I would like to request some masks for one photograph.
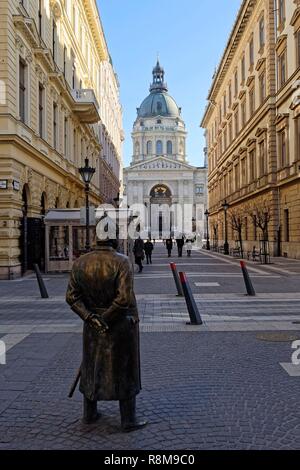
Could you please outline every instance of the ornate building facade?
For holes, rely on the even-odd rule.
[[[2,0],[0,6],[0,49],[1,53],[0,72],[0,278],[12,278],[31,268],[34,261],[43,264],[44,250],[42,215],[50,208],[73,208],[84,206],[84,188],[78,170],[86,157],[96,170],[91,186],[90,199],[92,204],[97,205],[119,191],[120,170],[122,165],[122,112],[119,100],[119,85],[113,69],[95,0]],[[107,163],[109,178],[104,188],[103,168]]]
[[[242,235],[246,249],[259,248],[259,239],[268,237],[271,254],[300,258],[300,101],[299,97],[300,61],[300,0],[244,0],[242,4],[219,66],[214,76],[208,98],[209,102],[201,124],[206,131],[209,170],[208,183],[211,237],[217,236],[219,242],[224,240],[224,212],[222,205],[226,198],[231,214],[237,216],[241,223]],[[228,227],[229,242],[233,247],[237,232]]]
[[[197,168],[188,164],[186,153],[186,143],[187,133],[181,112],[175,101],[168,93],[168,87],[164,80],[164,71],[158,61],[153,70],[153,81],[150,87],[150,93],[137,110],[137,117],[133,127],[132,137],[133,143],[133,154],[131,166],[124,169],[124,194],[128,205],[141,204],[148,208],[153,205],[166,204],[170,206],[179,204],[192,207],[191,218],[197,223],[198,231],[203,232],[203,209],[206,205],[207,171],[206,167]],[[151,229],[151,211],[148,210],[148,218],[145,222],[146,227]],[[171,223],[173,230],[181,224],[175,218]]]

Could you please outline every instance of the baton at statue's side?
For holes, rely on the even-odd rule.
[[[139,319],[135,296],[133,290],[133,277],[132,268],[128,258],[116,251],[117,240],[97,241],[97,247],[95,251],[85,254],[74,262],[66,295],[66,300],[74,312],[81,317],[84,323],[83,334],[83,354],[82,363],[72,388],[72,394],[78,381],[80,391],[84,396],[83,422],[88,424],[96,421],[99,417],[97,406],[97,401],[118,400],[120,405],[121,423],[122,429],[127,432],[140,428],[148,423],[144,420],[137,420],[136,415],[136,395],[141,391],[140,370],[139,329]]]

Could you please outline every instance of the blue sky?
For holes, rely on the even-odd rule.
[[[175,99],[178,105],[182,107],[182,114],[188,131],[187,152],[189,163],[200,167],[203,163],[203,148],[205,144],[202,130],[199,126],[206,104],[206,100],[214,69],[218,64],[231,31],[242,0],[97,0],[108,45],[121,86],[121,100],[123,107],[123,120],[126,137],[124,148],[124,162],[126,167],[130,162],[132,154],[131,129],[136,116],[136,109],[147,95],[152,76],[152,70],[159,52],[160,61],[165,69],[169,92]]]

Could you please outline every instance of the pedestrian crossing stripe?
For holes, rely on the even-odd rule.
[[[220,287],[220,284],[216,282],[195,282],[195,286],[198,287]]]

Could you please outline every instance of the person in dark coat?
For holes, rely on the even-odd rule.
[[[154,247],[154,246],[150,239],[144,244],[144,248],[146,257],[147,264],[152,264],[152,254]]]
[[[173,241],[170,237],[170,239],[167,239],[166,242],[166,246],[168,254],[168,257],[171,257],[171,254],[173,246]]]
[[[134,244],[133,251],[135,258],[135,262],[139,267],[139,272],[142,272],[143,268],[142,260],[144,259],[144,244],[143,240],[139,237],[139,238],[135,240]]]
[[[182,253],[184,244],[184,237],[182,237],[177,239],[176,238],[176,242],[178,251],[178,257],[182,257]]]
[[[66,294],[66,300],[74,312],[81,317],[84,322],[83,337],[83,357],[81,366],[80,391],[84,396],[84,412],[83,421],[88,424],[96,421],[99,416],[97,410],[97,401],[104,400],[119,400],[122,430],[129,431],[137,429],[145,425],[147,421],[140,421],[135,417],[136,395],[141,391],[140,372],[139,333],[139,317],[133,287],[133,277],[131,265],[127,257],[116,252],[112,240],[103,242],[98,242],[96,250],[82,256],[74,262]]]

